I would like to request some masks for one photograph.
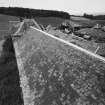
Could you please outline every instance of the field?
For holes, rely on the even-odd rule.
[[[71,16],[70,18],[70,22],[73,24],[79,24],[83,26],[91,27],[97,24],[101,24],[103,27],[105,24],[105,20],[93,20],[85,18],[81,16],[82,17],[75,16]],[[45,27],[49,25],[54,26],[52,27],[56,27],[59,26],[63,21],[64,23],[65,19],[54,17],[35,17],[35,20],[39,23],[37,24],[41,24]]]
[[[22,105],[23,101],[21,95],[22,91],[20,87],[20,82],[19,84],[20,79],[19,77],[17,64],[15,56],[15,54],[13,46],[12,39],[9,37],[11,32],[10,33],[9,27],[10,29],[9,25],[9,21],[17,20],[16,17],[8,16],[4,15],[0,15],[0,105]],[[5,38],[5,36],[8,36],[8,38]]]
[[[37,24],[41,24],[45,27],[49,25],[54,26],[52,27],[56,27],[60,25],[65,19],[54,17],[35,17],[35,20],[39,23]]]
[[[13,21],[18,21],[19,19],[19,18],[14,16],[4,15],[0,14],[0,22],[4,22]]]
[[[24,100],[25,104],[29,104],[46,105],[76,105],[104,105],[105,103],[105,93],[104,95],[105,89],[105,62],[104,62],[99,59],[85,53],[76,49],[69,45],[59,41],[38,31],[34,29],[30,29],[30,30],[19,39],[19,37],[17,40],[15,39],[14,43],[17,59],[21,80],[22,85],[22,89],[24,90],[23,96],[24,94]]]
[[[90,26],[90,27],[95,25],[97,23],[95,21],[82,17],[71,16],[70,20],[72,21],[70,22],[73,22],[77,24],[79,24],[83,26]]]
[[[104,26],[105,26],[105,20],[94,20],[94,22],[95,22]]]
[[[19,19],[17,17],[5,15],[0,14],[0,40],[4,39],[4,37],[10,35],[11,33],[9,29],[10,29],[10,26],[9,21],[19,21]]]
[[[0,105],[22,105],[23,102],[21,101],[23,101],[21,95],[21,90],[19,81],[20,81],[19,75],[18,72],[17,64],[16,60],[13,46],[12,41],[9,37],[7,40],[4,40],[0,41]]]
[[[71,16],[71,20],[77,22],[81,24],[86,24],[92,26],[93,24],[93,27],[96,23],[97,24],[105,25],[105,20],[94,20],[96,19],[92,20],[87,18],[85,18],[81,16],[82,17],[75,16]]]

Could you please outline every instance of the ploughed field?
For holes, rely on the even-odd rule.
[[[105,62],[104,62],[99,59],[89,55],[76,49],[69,45],[59,41],[38,31],[34,29],[29,29],[25,34],[19,38],[14,38],[14,43],[16,54],[19,70],[22,89],[23,89],[23,93],[24,101],[25,105],[33,104],[34,105],[105,105]]]

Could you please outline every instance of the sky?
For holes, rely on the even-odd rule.
[[[40,9],[55,10],[63,11],[67,12],[71,14],[81,14],[85,13],[92,14],[101,14],[101,13],[105,14],[105,0],[0,0],[0,7],[16,6],[21,7],[31,8]]]

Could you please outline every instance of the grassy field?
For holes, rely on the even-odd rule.
[[[103,26],[105,26],[105,20],[93,20],[94,22],[102,25]]]
[[[20,81],[19,75],[18,72],[17,64],[15,56],[15,54],[11,38],[9,38],[5,40],[1,40],[0,43],[0,105],[22,105],[23,103],[22,97],[21,95],[22,91],[21,90],[19,81]]]
[[[85,26],[90,27],[91,27],[95,25],[97,23],[94,21],[83,17],[71,16],[70,21],[71,19],[71,23],[72,22],[75,24],[80,24],[82,26],[87,27]]]
[[[21,95],[22,91],[21,90],[19,81],[20,81],[19,75],[18,72],[17,64],[15,56],[15,54],[12,41],[10,37],[9,37],[11,33],[9,29],[10,28],[9,23],[9,21],[17,21],[18,19],[18,18],[13,16],[1,15],[0,13],[0,105],[22,105],[23,103],[22,97]],[[5,38],[5,36],[8,36],[8,38]]]
[[[0,22],[4,22],[13,21],[19,21],[19,18],[15,16],[4,15],[0,14]]]
[[[90,21],[90,19],[80,16],[71,16],[70,19],[73,20],[77,21],[75,20],[79,21],[77,20],[81,21],[79,20],[84,21]]]
[[[64,20],[65,19],[54,17],[36,17],[35,20],[39,23],[37,24],[41,24],[45,27],[49,25],[49,24],[54,27],[56,27],[60,25]]]
[[[97,24],[105,25],[105,20],[93,20],[86,18],[85,18],[81,16],[82,17],[75,16],[71,16],[70,18],[70,22],[73,24],[77,24],[81,25],[85,27],[87,26],[88,27],[92,27]],[[60,25],[61,23],[65,21],[64,19],[52,17],[36,17],[35,19],[38,23],[43,25],[45,27],[50,24],[51,26],[56,27]]]
[[[4,39],[4,37],[10,35],[11,33],[9,29],[10,29],[10,25],[9,21],[19,21],[19,18],[18,17],[5,15],[0,14],[0,40]]]
[[[71,16],[71,20],[77,22],[81,24],[86,24],[91,26],[94,25],[98,24],[105,25],[105,20],[93,20],[80,16],[82,17],[75,16]]]
[[[27,86],[23,88],[25,92],[23,96],[28,98],[24,101],[28,104],[32,104],[33,103],[37,105],[101,105],[99,104],[104,105],[105,103],[105,63],[96,58],[95,58],[84,53],[66,44],[56,40],[37,31],[32,29],[31,28],[28,32],[19,39],[15,40],[14,44],[18,43],[17,44],[17,48],[15,48],[18,55],[19,54],[21,55],[16,58],[21,57],[23,67],[19,66],[20,69],[24,67],[23,71],[20,71],[21,83],[26,84],[24,80],[24,76],[28,83]],[[31,95],[27,96],[27,93]]]

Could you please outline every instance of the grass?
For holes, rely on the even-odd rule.
[[[0,22],[0,40],[4,39],[4,37],[9,35],[10,34],[9,29],[9,22],[4,22],[6,21],[2,22],[4,21]]]
[[[6,37],[4,36],[9,36],[11,33],[9,29],[10,29],[10,25],[9,21],[19,21],[19,18],[14,16],[4,15],[0,14],[0,40],[2,40]]]
[[[85,25],[88,24],[86,25],[93,26],[97,24],[101,24],[103,27],[105,24],[105,20],[92,20],[87,18],[75,16],[71,16],[71,20],[78,23]]]
[[[100,104],[104,105],[105,103],[105,63],[100,61],[100,60],[86,54],[72,47],[54,39],[39,32],[35,30],[31,29],[28,32],[20,38],[20,40],[15,40],[18,45],[18,49],[21,53],[21,55],[20,55],[24,65],[25,76],[28,78],[28,85],[30,89],[30,95],[28,99],[30,100],[28,104],[32,103],[39,105],[50,105],[57,104],[64,105],[62,104],[71,105],[77,105],[81,103],[82,103],[82,105],[88,104],[86,105],[96,105]],[[33,97],[33,102],[32,100]]]
[[[94,22],[102,25],[103,26],[105,26],[105,20],[93,20]]]
[[[76,24],[80,24],[82,26],[87,27],[91,27],[95,25],[97,23],[95,21],[82,17],[78,17],[72,16],[71,19],[72,25],[73,23]]]
[[[71,16],[71,20],[78,20],[81,21],[79,20],[84,21],[90,21],[90,19],[80,16]]]
[[[36,17],[35,20],[39,23],[37,24],[41,24],[45,27],[49,25],[49,24],[54,27],[56,27],[60,25],[64,20],[65,19],[54,17]]]
[[[10,19],[12,21],[17,20],[17,18],[12,16],[2,15],[0,15],[0,105],[22,105],[23,103],[22,97],[21,95],[22,91],[20,87],[18,70],[17,66],[16,57],[15,59],[15,54],[12,41],[10,36],[9,36],[11,33],[9,29],[10,27],[9,28],[9,23]]]
[[[19,21],[19,18],[15,16],[4,15],[0,14],[0,23],[3,22],[15,21]]]
[[[1,55],[0,53],[0,105],[23,105],[23,104],[22,95],[21,97],[22,89],[21,91],[19,80],[20,82],[18,71],[17,64],[15,56],[15,54],[11,38],[9,36],[8,38],[0,43],[1,50],[0,51]]]

